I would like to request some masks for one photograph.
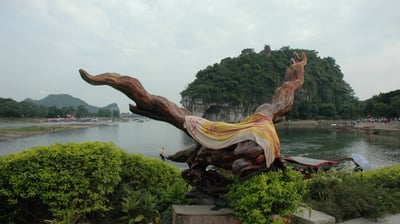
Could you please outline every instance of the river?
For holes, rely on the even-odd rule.
[[[149,157],[157,157],[162,146],[166,149],[167,154],[171,154],[193,143],[191,139],[178,129],[171,125],[166,123],[152,120],[140,121],[106,123],[97,125],[91,128],[69,130],[3,141],[0,142],[0,155],[6,155],[10,153],[17,152],[27,149],[34,146],[45,145],[51,145],[57,143],[95,141],[113,142],[119,147],[128,152],[139,153]],[[304,155],[328,157],[348,157],[355,153],[360,155],[367,159],[373,168],[383,167],[393,165],[400,164],[400,139],[396,136],[369,135],[351,132],[345,133],[338,132],[325,128],[311,128],[289,127],[284,127],[276,128],[281,142],[281,152],[283,156],[293,156]],[[12,124],[15,126],[28,124]]]

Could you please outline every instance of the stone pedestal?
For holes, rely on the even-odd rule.
[[[299,224],[334,224],[336,223],[335,218],[331,216],[321,212],[314,210],[309,211],[309,209],[305,208],[301,208],[300,211],[294,214],[292,219],[292,223]]]
[[[213,205],[173,205],[172,208],[173,214],[173,219],[172,223],[175,224],[238,224],[242,223],[234,216],[232,209],[222,208],[218,210],[212,210]]]

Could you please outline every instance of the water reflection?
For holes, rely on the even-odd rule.
[[[311,156],[315,156],[325,158],[332,158],[349,157],[353,154],[358,154],[369,160],[373,168],[395,165],[400,163],[400,139],[396,136],[367,135],[355,132],[346,132],[344,133],[322,128],[307,128],[283,127],[277,129],[277,131],[281,141],[281,151],[284,156],[295,156],[305,154]]]

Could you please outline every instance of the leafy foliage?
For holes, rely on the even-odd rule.
[[[367,100],[366,99],[365,106],[365,115],[370,114],[374,115],[376,117],[396,118],[400,117],[400,90],[395,90],[397,91],[393,91],[386,93],[382,93]]]
[[[320,58],[316,51],[303,49],[292,49],[288,47],[283,47],[279,50],[271,51],[268,45],[261,52],[257,53],[252,49],[244,49],[238,57],[221,59],[221,61],[200,71],[196,75],[196,79],[191,83],[181,93],[182,99],[192,99],[193,103],[196,99],[200,99],[207,104],[214,103],[218,104],[241,105],[252,108],[250,111],[262,103],[270,102],[275,89],[283,83],[285,70],[289,65],[290,58],[292,58],[294,51],[307,53],[308,63],[305,70],[305,82],[303,88],[296,94],[294,105],[291,112],[289,112],[288,117],[298,119],[342,118],[349,119],[363,116],[363,104],[358,99],[354,97],[354,92],[350,85],[342,79],[344,76],[336,62],[332,57]]]
[[[400,212],[400,166],[396,166],[361,173],[329,172],[318,174],[309,180],[308,185],[308,193],[306,197],[306,203],[309,203],[314,209],[322,211],[335,217],[339,221],[347,220],[351,218],[362,217],[378,218],[387,213],[396,213]]]
[[[122,158],[122,170],[121,177],[123,181],[116,189],[116,193],[124,195],[124,186],[134,190],[144,189],[157,195],[158,199],[157,203],[161,212],[166,209],[173,203],[189,203],[183,194],[189,190],[185,181],[181,178],[179,170],[175,167],[156,158],[146,158],[140,155],[134,154],[130,155],[126,154]]]
[[[382,189],[384,194],[383,198],[384,200],[382,205],[384,211],[388,213],[400,213],[400,165],[396,166],[386,167],[381,169],[369,171],[364,174],[364,178],[373,185]]]
[[[286,217],[296,210],[306,190],[306,185],[300,174],[291,169],[286,169],[285,173],[281,171],[267,173],[258,175],[244,182],[236,182],[231,188],[228,194],[229,200],[234,209],[235,215],[244,223],[254,224],[257,223],[272,223],[274,215],[278,215],[281,217]],[[278,222],[283,220],[274,220]]]
[[[0,167],[0,173],[1,177],[0,184],[0,195],[3,211],[9,211],[9,214],[22,215],[26,217],[33,216],[32,220],[40,219],[42,214],[45,210],[30,213],[29,208],[48,208],[49,212],[56,217],[62,216],[63,209],[71,208],[78,214],[83,214],[98,211],[105,211],[109,209],[107,195],[111,193],[120,180],[119,173],[121,170],[121,152],[113,148],[115,148],[111,143],[107,144],[96,143],[76,144],[71,144],[66,145],[58,144],[48,147],[35,147],[27,151],[1,158]]]
[[[40,223],[46,220],[55,220],[48,222],[75,223],[85,222],[100,223],[113,223],[121,217],[130,214],[144,214],[143,220],[147,220],[149,214],[157,214],[155,208],[159,214],[165,210],[173,203],[187,203],[183,193],[189,189],[180,176],[178,169],[158,159],[149,159],[139,155],[125,153],[110,143],[92,142],[94,143],[77,143],[57,144],[47,147],[34,147],[30,149],[16,154],[0,157],[0,223]],[[134,212],[129,203],[133,201],[140,201]],[[140,192],[140,197],[135,197],[135,192]]]
[[[0,117],[24,117],[22,116],[29,117],[46,117],[48,113],[48,109],[47,107],[41,106],[28,102],[23,102],[19,103],[12,99],[6,98],[0,98]]]
[[[156,207],[157,198],[148,191],[138,190],[134,191],[128,188],[125,189],[127,196],[123,198],[122,207],[122,212],[127,214],[120,219],[123,221],[125,221],[130,224],[133,223],[141,223],[145,224],[150,223],[159,223],[161,217],[159,212]]]

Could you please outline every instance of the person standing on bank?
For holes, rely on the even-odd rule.
[[[166,157],[166,152],[163,146],[160,151],[160,157],[164,162]]]

